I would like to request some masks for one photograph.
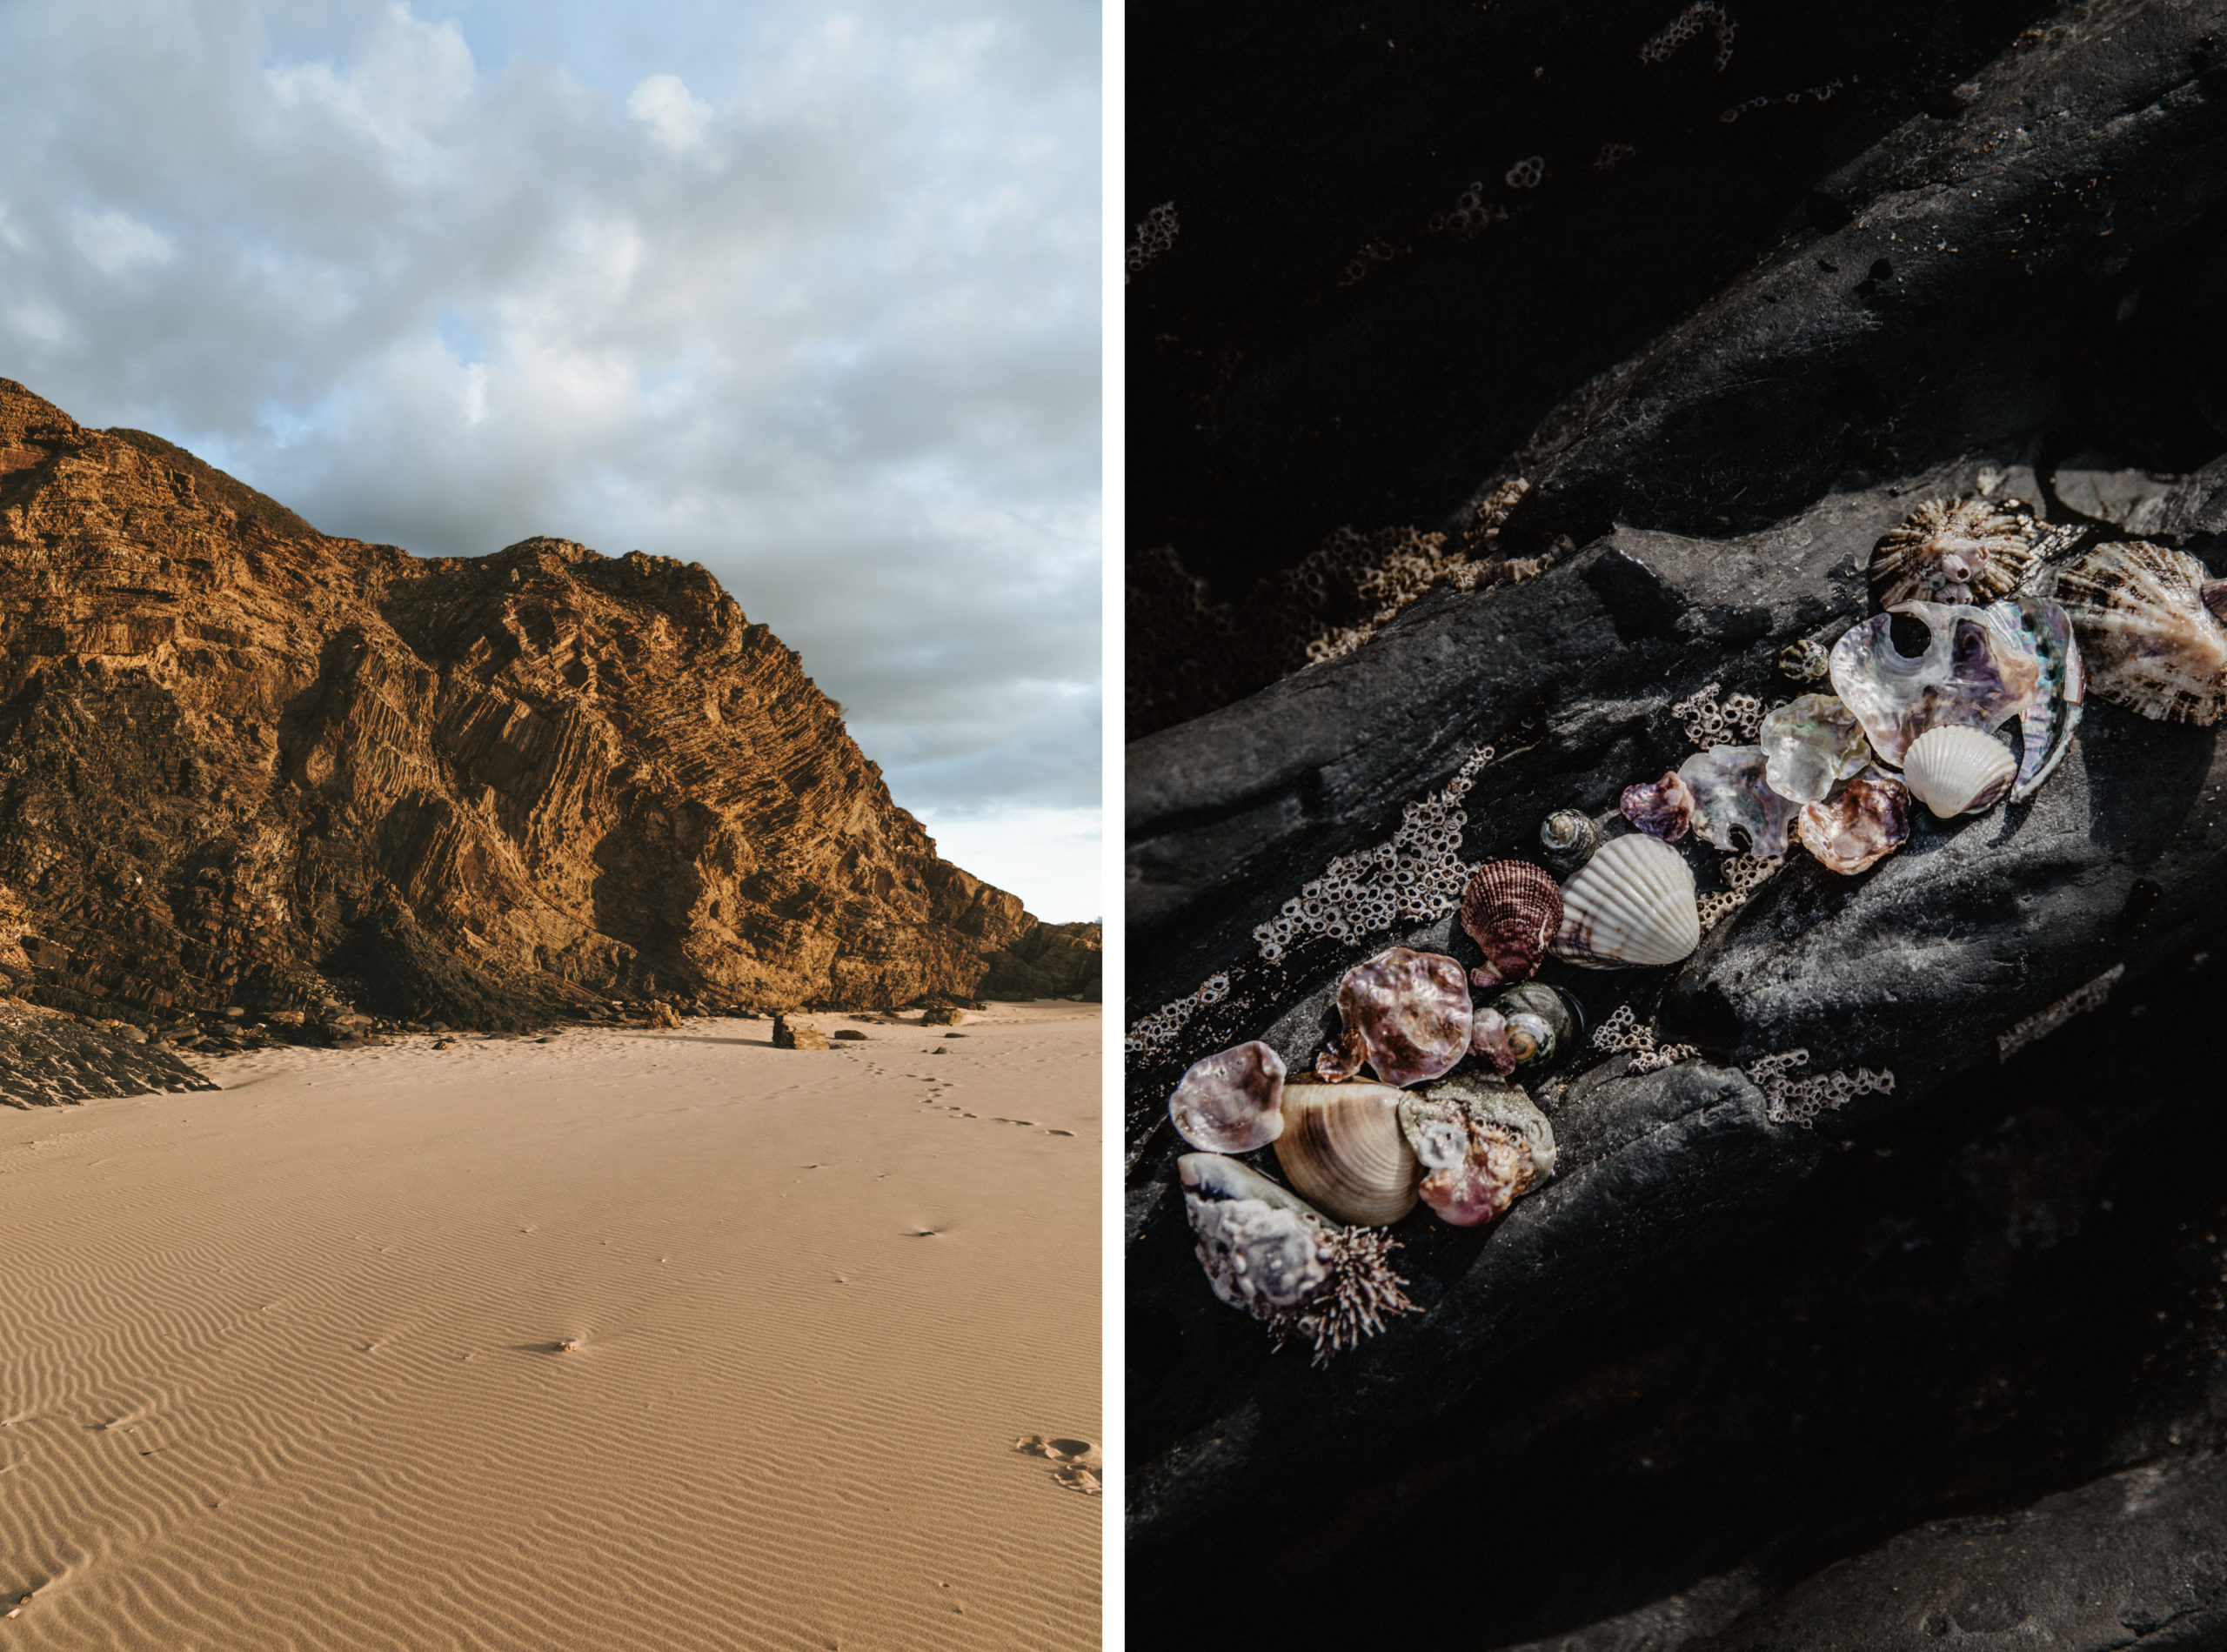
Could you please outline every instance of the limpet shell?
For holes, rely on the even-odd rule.
[[[1874,603],[1887,612],[1911,600],[1975,605],[2010,594],[2026,577],[2035,558],[2029,524],[1981,498],[1944,498],[1923,502],[1876,544],[1868,572]]]
[[[1676,962],[1691,954],[1700,942],[1700,926],[1694,876],[1679,852],[1649,836],[1633,834],[1610,839],[1563,886],[1564,917],[1554,949],[1557,955],[1589,967],[1656,966]]]
[[[1469,973],[1474,985],[1488,987],[1528,980],[1536,971],[1560,923],[1563,906],[1560,886],[1546,871],[1522,860],[1503,859],[1481,865],[1469,878],[1461,906],[1460,924],[1484,953],[1484,963]]]
[[[2016,765],[2004,744],[1983,731],[1956,725],[1929,729],[1919,736],[1907,752],[1903,773],[1909,792],[1939,819],[1984,810],[2007,793],[2016,777]]]
[[[2065,608],[2084,654],[2092,686],[2104,698],[2153,719],[2210,725],[2227,709],[2227,632],[2204,598],[2211,574],[2196,558],[2142,540],[2096,547],[2058,576],[2055,595]]]
[[[1272,1143],[1284,1128],[1281,1105],[1286,1072],[1285,1063],[1272,1047],[1255,1040],[1206,1057],[1187,1070],[1169,1100],[1170,1117],[1178,1133],[1194,1147],[1220,1154],[1245,1153]]]
[[[1421,1168],[1399,1126],[1400,1090],[1385,1084],[1352,1082],[1287,1087],[1283,1098],[1285,1127],[1274,1146],[1278,1161],[1301,1197],[1340,1221],[1366,1227],[1394,1222],[1414,1207]]]

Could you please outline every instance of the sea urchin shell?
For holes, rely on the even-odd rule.
[[[1382,1330],[1387,1318],[1417,1311],[1388,1261],[1398,1244],[1389,1234],[1336,1226],[1287,1190],[1234,1159],[1204,1153],[1183,1155],[1177,1162],[1187,1215],[1197,1240],[1196,1253],[1217,1297],[1267,1325],[1280,1348],[1296,1336],[1311,1343],[1316,1367],[1326,1365],[1331,1356]]]

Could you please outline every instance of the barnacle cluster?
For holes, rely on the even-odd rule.
[[[1643,61],[1652,64],[1664,63],[1687,41],[1695,37],[1704,26],[1714,29],[1716,44],[1714,64],[1721,73],[1730,63],[1737,23],[1721,6],[1701,0],[1687,8],[1642,46],[1639,52]]]
[[[1770,1122],[1809,1125],[1823,1110],[1840,1107],[1858,1094],[1891,1094],[1895,1081],[1891,1070],[1860,1068],[1833,1071],[1796,1080],[1787,1074],[1808,1064],[1810,1058],[1806,1047],[1789,1051],[1762,1056],[1743,1070],[1766,1098],[1766,1117]]]
[[[2018,1052],[2057,1029],[2076,1015],[2100,1007],[2125,972],[2121,962],[2069,994],[2014,1024],[1997,1036],[1998,1062],[2007,1062]]]
[[[1756,737],[1765,708],[1761,701],[1750,694],[1734,694],[1720,703],[1714,699],[1722,685],[1712,681],[1669,708],[1682,721],[1689,740],[1705,748],[1721,745],[1750,744]]]
[[[1653,1027],[1641,1024],[1629,1003],[1621,1006],[1593,1033],[1593,1046],[1606,1052],[1629,1053],[1633,1058],[1626,1071],[1631,1074],[1647,1073],[1685,1060],[1699,1058],[1698,1047],[1684,1044],[1660,1045]]]
[[[1493,224],[1508,222],[1509,215],[1505,206],[1485,201],[1485,184],[1481,180],[1472,181],[1457,198],[1454,211],[1435,214],[1428,222],[1428,228],[1434,232],[1455,234],[1470,239]]]
[[[1460,806],[1481,769],[1493,759],[1493,746],[1478,747],[1442,791],[1406,806],[1401,827],[1386,842],[1336,857],[1269,921],[1253,931],[1263,960],[1274,962],[1295,939],[1316,932],[1342,941],[1388,929],[1397,919],[1421,921],[1442,915],[1458,906],[1468,876],[1460,854],[1461,834],[1468,817]]]
[[[1154,207],[1135,227],[1136,237],[1126,247],[1126,281],[1172,246],[1180,227],[1173,200]]]

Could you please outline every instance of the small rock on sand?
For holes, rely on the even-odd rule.
[[[777,1048],[801,1050],[826,1050],[829,1047],[828,1036],[819,1026],[812,1022],[795,1019],[785,1013],[778,1013],[773,1017],[772,1044]]]

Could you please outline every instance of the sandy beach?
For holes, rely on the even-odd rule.
[[[203,1065],[223,1090],[0,1114],[0,1618],[5,1649],[771,1649],[1081,1648],[1098,1644],[1100,1502],[1020,1439],[1100,1440],[1098,1007],[1063,1003],[998,1007],[959,1033],[870,1016],[813,1018],[867,1036],[821,1053],[772,1050],[768,1021],[693,1020],[672,1031],[569,1030],[549,1040],[414,1037],[350,1053],[284,1047]]]

